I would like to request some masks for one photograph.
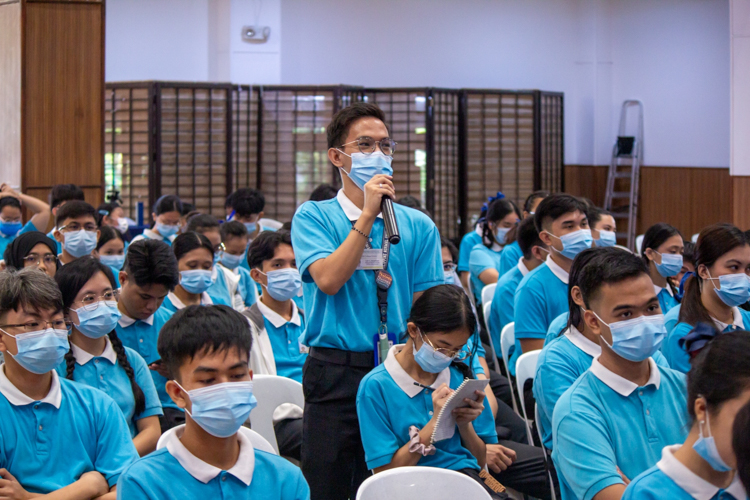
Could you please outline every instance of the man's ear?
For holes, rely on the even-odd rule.
[[[252,382],[253,376],[253,371],[251,370],[249,370],[249,375]]]
[[[571,296],[575,304],[585,308],[585,306],[580,288],[578,286],[574,286],[571,290]]]
[[[256,268],[252,268],[250,272],[251,277],[255,282],[260,284],[265,285],[262,280],[263,276],[260,271]]]
[[[96,240],[98,241],[100,237],[100,231],[101,230],[97,229],[96,234]]]
[[[64,243],[64,237],[62,233],[59,229],[55,229],[55,230],[53,233],[54,238],[56,241],[60,243]]]
[[[539,233],[539,237],[546,247],[550,247],[553,243],[553,239],[550,235],[546,230],[543,230]]]
[[[124,284],[128,282],[128,276],[126,271],[120,270],[118,274],[118,276],[121,288],[122,288]]]
[[[548,250],[538,245],[536,245],[532,247],[532,253],[534,257],[535,258],[540,261],[543,262],[545,261],[548,253]]]
[[[166,392],[175,403],[179,407],[183,409],[187,407],[187,403],[188,399],[185,394],[182,390],[177,384],[174,380],[168,380],[165,385]]]
[[[585,323],[593,333],[597,335],[601,335],[602,331],[601,325],[599,320],[593,312],[589,310],[586,310],[583,317]]]
[[[258,220],[262,219],[264,216],[264,211],[261,211],[258,215]]]
[[[337,167],[343,167],[343,161],[341,157],[343,155],[340,151],[335,148],[329,148],[328,153],[328,157],[332,164]]]

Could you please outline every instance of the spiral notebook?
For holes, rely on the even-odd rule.
[[[454,409],[470,406],[463,400],[467,398],[472,399],[476,399],[475,391],[484,391],[490,381],[487,379],[465,379],[457,389],[451,394],[438,415],[438,419],[431,437],[431,442],[433,443],[453,437],[456,429],[456,419],[452,412]]]

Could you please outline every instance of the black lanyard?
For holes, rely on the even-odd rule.
[[[387,270],[389,260],[390,248],[390,243],[386,236],[384,227],[383,234],[382,252],[383,258],[383,268],[380,270],[375,270],[375,275],[376,291],[378,306],[380,317],[380,326],[379,333],[387,333],[387,312],[388,304],[387,300],[388,294],[388,290],[392,284],[393,279]],[[365,249],[373,249],[368,237],[365,247]],[[354,227],[356,221],[354,221],[351,226]]]

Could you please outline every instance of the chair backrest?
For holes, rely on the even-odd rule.
[[[635,243],[636,253],[640,255],[641,251],[642,243],[645,235],[638,235],[636,238]]]
[[[275,231],[280,230],[283,225],[283,223],[279,221],[273,219],[267,218],[263,218],[258,221],[263,227],[271,229]]]
[[[481,292],[482,304],[484,304],[493,298],[497,283],[493,283],[487,285],[483,287]]]
[[[492,300],[487,300],[483,305],[483,312],[485,327],[487,331],[493,358],[495,370],[498,373],[500,373],[499,361],[496,355],[497,351],[493,341],[492,333],[490,330],[489,316],[491,311]]]
[[[278,447],[273,424],[273,413],[281,404],[290,403],[304,409],[304,397],[302,385],[294,380],[283,377],[271,375],[254,375],[253,380],[253,392],[258,402],[257,406],[250,415],[250,422],[252,429],[268,440],[278,455]]]
[[[511,322],[503,327],[500,338],[500,344],[501,354],[504,366],[510,380],[509,361],[509,353],[511,346],[515,346],[514,322]],[[509,384],[512,396],[513,410],[520,415],[517,406],[515,394],[512,384]]]
[[[356,500],[454,500],[458,498],[465,498],[475,500],[491,500],[490,496],[480,484],[468,476],[451,470],[433,467],[399,467],[373,475],[363,482],[357,493]]]
[[[526,381],[535,377],[537,361],[541,350],[535,350],[523,354],[517,359],[516,366],[516,387],[521,401],[522,415],[527,424],[527,432],[529,443],[533,443],[533,439],[530,428],[529,421],[526,412],[526,406],[524,403],[524,386]]]
[[[270,443],[255,431],[243,426],[240,428],[239,432],[249,438],[254,448],[266,452],[278,455],[278,452],[274,450]],[[181,435],[186,424],[182,424],[168,430],[159,437],[156,448],[159,449],[165,447],[168,441],[174,433]]]
[[[691,240],[692,243],[697,243],[698,238],[700,234],[701,233],[696,233],[692,235]]]
[[[472,282],[471,277],[469,277],[468,281],[467,279],[468,285],[468,295],[471,303],[474,308],[476,308],[476,300],[474,290],[474,286]]]

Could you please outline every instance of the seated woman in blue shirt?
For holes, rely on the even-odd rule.
[[[470,280],[477,303],[481,303],[481,290],[485,285],[496,283],[500,275],[500,257],[504,247],[514,241],[508,238],[508,233],[519,223],[520,215],[518,209],[513,202],[506,198],[500,198],[493,201],[489,204],[486,217],[479,224],[482,230],[482,244],[476,245],[471,251],[469,262]]]
[[[65,356],[65,361],[56,368],[60,376],[101,390],[115,400],[126,419],[137,451],[142,457],[154,450],[160,434],[159,416],[162,410],[153,380],[144,359],[136,352],[123,346],[114,329],[121,316],[117,307],[118,297],[111,269],[92,257],[83,257],[61,268],[55,277],[62,294],[64,310],[73,327],[69,337],[70,349]]]
[[[682,235],[677,229],[667,223],[657,223],[648,229],[643,238],[641,254],[648,268],[663,314],[679,304],[675,297],[677,291],[672,282],[667,279],[678,275],[682,269],[684,244]]]
[[[747,354],[750,350],[750,333],[740,330],[717,336],[699,353],[688,376],[688,412],[692,420],[692,426],[684,443],[665,447],[660,462],[631,481],[623,496],[623,500],[648,500],[655,499],[686,500],[697,499],[744,500],[748,497],[737,473],[737,460],[731,443],[736,414],[750,401],[750,365],[747,361]],[[745,434],[742,439],[747,442],[749,437]]]
[[[441,410],[453,391],[471,374],[469,368],[455,359],[467,357],[465,346],[477,327],[468,297],[457,287],[450,285],[439,285],[425,291],[414,303],[407,326],[407,343],[393,347],[385,361],[365,376],[359,387],[356,404],[367,467],[378,472],[398,467],[419,465],[451,469],[472,476],[494,494],[485,481],[490,478],[482,470],[486,463],[486,443],[498,443],[491,412],[483,391],[476,391],[474,399],[465,398],[466,407],[454,410],[457,432],[450,438],[433,443],[431,437]]]
[[[181,201],[177,195],[164,195],[156,201],[152,215],[154,226],[150,229],[145,229],[143,233],[134,237],[131,243],[143,239],[152,239],[164,242],[171,245],[180,229],[180,221],[182,214],[183,206]]]
[[[750,286],[748,281],[750,274],[750,242],[742,231],[730,224],[716,224],[703,229],[696,244],[695,275],[688,278],[685,284],[685,293],[680,309],[678,322],[668,334],[663,346],[662,350],[671,367],[686,373],[690,368],[690,357],[684,347],[683,338],[700,322],[714,326],[721,332],[750,328],[750,312],[737,308],[750,299]]]
[[[118,229],[103,224],[100,228],[100,232],[94,255],[98,257],[100,262],[108,266],[112,270],[115,280],[116,288],[120,287],[118,276],[123,266],[125,258],[125,240]]]

